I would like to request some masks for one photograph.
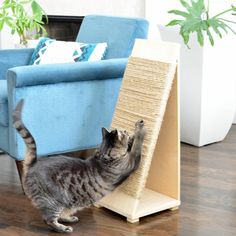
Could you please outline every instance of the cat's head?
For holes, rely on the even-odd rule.
[[[103,128],[102,129],[102,135],[103,139],[102,144],[100,150],[103,154],[107,154],[108,155],[112,158],[124,157],[126,154],[130,149],[132,144],[131,143],[131,138],[127,131],[123,131],[115,129],[115,130],[108,131],[107,129]]]

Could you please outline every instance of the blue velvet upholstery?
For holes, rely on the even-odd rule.
[[[0,80],[0,125],[7,127],[8,125],[8,107],[7,90],[7,81],[5,80]]]
[[[7,127],[3,127],[5,126],[0,125],[0,139],[1,149],[7,151],[9,150],[9,128]]]
[[[90,15],[85,18],[81,27],[78,35],[76,40],[79,42],[84,42],[84,43],[88,42],[92,43],[107,42],[108,46],[108,50],[106,54],[105,59],[118,58],[123,58],[128,57],[131,53],[134,44],[135,38],[146,38],[147,34],[148,26],[148,22],[142,19],[138,18],[131,18],[113,17]]]
[[[88,62],[42,65],[33,66],[28,64],[33,51],[32,49],[18,50],[0,50],[0,148],[18,160],[22,160],[24,155],[25,149],[22,139],[16,132],[12,125],[12,113],[16,105],[21,98],[25,99],[25,104],[23,112],[23,120],[35,138],[37,144],[38,154],[42,156],[57,153],[61,153],[88,148],[95,147],[101,142],[101,127],[109,127],[111,122],[124,72],[127,62],[127,58],[130,53],[136,37],[143,38],[147,37],[148,23],[144,20],[138,19],[102,16],[86,16],[83,22],[77,40],[81,42],[91,43],[98,42],[108,42],[108,55],[106,60],[95,62]]]
[[[7,76],[10,81],[17,87],[33,86],[38,85],[51,84],[65,82],[72,82],[94,80],[102,80],[111,78],[115,78],[123,75],[124,70],[127,59],[122,59],[114,59],[91,62],[69,63],[57,65],[59,64],[51,64],[41,65],[33,66],[35,65],[16,67],[8,70]]]
[[[28,65],[29,62],[33,53],[33,49],[11,49],[9,50],[0,50],[0,80],[5,80],[6,78],[6,73],[9,68],[11,68],[19,66]]]

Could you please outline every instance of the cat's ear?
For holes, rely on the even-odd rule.
[[[112,130],[110,134],[114,137],[118,136],[118,132],[116,128],[115,130]]]
[[[111,138],[109,139],[115,141],[117,136],[118,136],[118,132],[117,129],[115,129],[111,131],[109,137]]]
[[[112,130],[109,135],[109,142],[112,144],[114,144],[118,136],[118,132],[115,128],[115,130]]]
[[[109,132],[106,128],[102,127],[102,134],[103,140],[106,136],[107,138],[107,136],[109,133]]]

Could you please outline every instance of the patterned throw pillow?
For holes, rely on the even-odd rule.
[[[46,64],[63,63],[75,62],[86,61],[98,61],[103,59],[105,55],[107,48],[107,43],[88,44],[76,42],[57,41],[53,39],[47,38],[42,38],[35,49],[29,64],[32,65]]]

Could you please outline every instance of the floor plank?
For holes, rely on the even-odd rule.
[[[80,218],[79,223],[73,225],[75,232],[69,235],[91,236],[137,236],[141,235],[148,236],[220,236],[231,236],[235,235],[236,229],[236,126],[233,126],[225,140],[222,142],[206,146],[200,149],[186,144],[181,144],[181,196],[182,204],[179,210],[173,211],[167,211],[142,218],[140,222],[136,224],[128,224],[123,217],[108,210],[104,209],[89,208],[77,213]],[[22,192],[14,160],[10,159],[6,154],[0,156],[1,163],[0,168],[0,236],[28,236],[59,235],[53,232],[44,224],[38,211],[32,207]]]

